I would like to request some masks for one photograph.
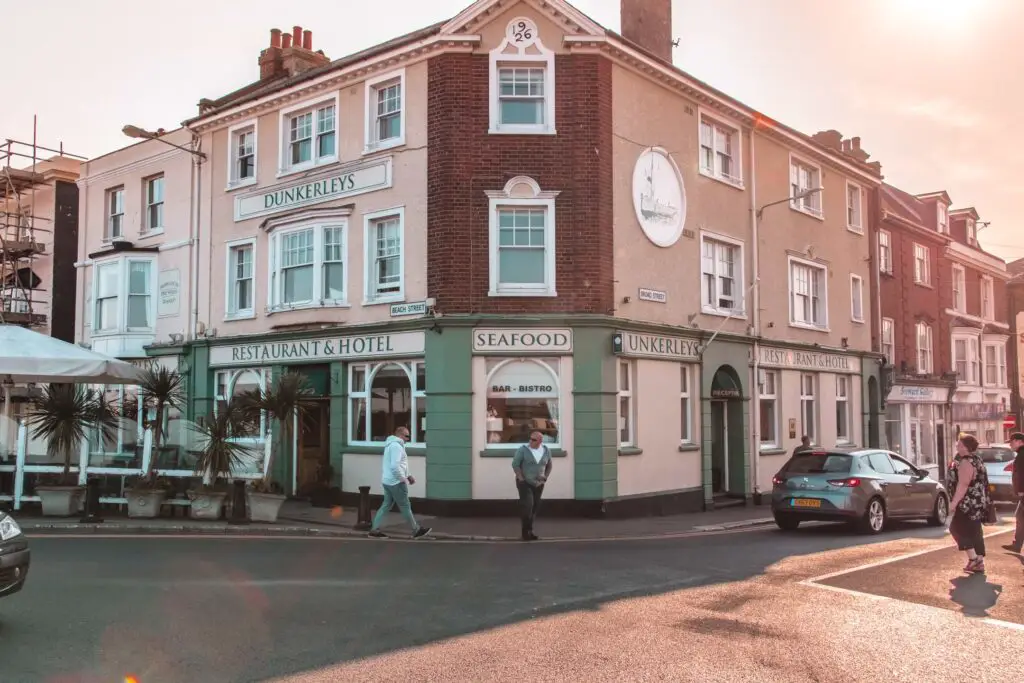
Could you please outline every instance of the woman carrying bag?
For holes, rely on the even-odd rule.
[[[970,435],[963,435],[956,445],[956,456],[948,471],[947,479],[950,490],[954,492],[951,507],[953,511],[949,529],[960,550],[966,552],[968,561],[963,570],[970,573],[984,573],[985,546],[983,524],[995,523],[995,508],[989,497],[987,473],[983,462],[977,454],[978,440]]]

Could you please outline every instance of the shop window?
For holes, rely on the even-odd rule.
[[[692,413],[693,409],[691,391],[690,370],[690,366],[681,365],[681,383],[680,400],[681,422],[681,442],[684,444],[693,444],[692,421]]]
[[[520,445],[528,442],[530,432],[539,431],[543,436],[544,442],[552,446],[560,444],[560,410],[559,359],[492,359],[487,360],[487,422],[488,442],[490,446]]]
[[[426,444],[426,402],[425,367],[422,361],[399,362],[388,361],[376,363],[354,363],[349,365],[349,441],[354,444],[369,445],[383,445],[389,436],[393,435],[398,427],[405,426],[410,430],[410,444]]]
[[[781,446],[778,434],[778,371],[762,370],[759,383],[760,439],[760,445],[762,449],[775,448]]]
[[[843,376],[836,376],[836,418],[837,440],[840,443],[852,443],[851,416],[850,389],[850,378]]]
[[[619,363],[618,380],[618,409],[619,445],[627,447],[636,445],[636,439],[634,413],[634,363],[623,359]]]
[[[811,444],[817,444],[817,439],[816,426],[817,422],[816,397],[816,375],[806,373],[801,375],[800,379],[801,385],[801,392],[800,396],[801,408],[802,435],[809,436]]]
[[[141,466],[145,430],[151,426],[155,417],[155,407],[146,409],[144,405],[145,397],[136,385],[92,385],[92,389],[102,393],[104,398],[119,417],[118,429],[102,434],[94,427],[87,436],[90,448],[90,464],[94,466]],[[179,431],[182,424],[180,412],[168,406],[164,411],[161,441],[164,447],[183,444],[182,435]]]
[[[887,405],[885,419],[885,429],[886,439],[889,450],[899,454],[903,454],[902,414],[904,404],[891,403]]]
[[[217,371],[215,378],[215,396],[214,409],[215,415],[219,414],[230,400],[236,400],[246,393],[265,390],[268,386],[270,371],[265,369],[253,368],[247,369]],[[234,437],[236,441],[262,445],[271,433],[266,414],[262,413],[259,420],[248,425]],[[252,457],[256,459],[257,453],[253,452]],[[258,457],[262,457],[261,451]]]

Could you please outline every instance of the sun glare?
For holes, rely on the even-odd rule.
[[[884,6],[899,15],[901,19],[908,19],[912,17],[922,23],[931,23],[950,28],[954,28],[972,20],[984,11],[991,0],[882,0]]]

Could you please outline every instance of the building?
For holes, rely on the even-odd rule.
[[[1011,431],[1019,431],[1024,415],[1024,370],[1021,363],[1024,358],[1024,257],[1007,264],[1007,270],[1011,278],[1007,284],[1008,319],[1011,326],[1011,342],[1008,347],[1011,397],[1011,412],[1006,416],[1004,427]]]
[[[539,429],[556,456],[555,475],[545,489],[548,510],[608,515],[696,509],[757,498],[804,433],[823,446],[881,443],[880,355],[872,351],[870,226],[882,173],[855,139],[829,130],[810,137],[766,117],[671,65],[670,0],[623,1],[622,35],[599,26],[564,0],[477,0],[454,18],[333,62],[314,48],[310,30],[274,31],[258,59],[260,79],[224,97],[201,100],[198,115],[184,123],[206,158],[199,172],[195,320],[168,341],[158,328],[146,353],[174,357],[190,383],[189,419],[200,419],[237,394],[292,370],[306,375],[320,400],[309,422],[271,472],[289,493],[301,493],[327,474],[349,495],[366,485],[378,493],[383,442],[399,424],[411,427],[412,494],[423,511],[484,514],[512,510],[516,493],[509,469],[514,448]],[[275,436],[267,421],[244,439],[257,448]],[[96,188],[118,188],[120,175],[113,171]]]
[[[1010,375],[1007,364],[1010,327],[1008,320],[1007,282],[1010,278],[1004,261],[984,251],[978,242],[979,216],[973,208],[948,211],[948,231],[950,238],[941,267],[950,285],[939,290],[946,299],[942,328],[950,336],[952,367],[958,375],[958,385],[953,397],[952,418],[956,431],[975,435],[984,444],[1004,441],[1008,433],[1003,421],[1010,408]]]
[[[881,350],[891,367],[892,381],[886,397],[885,435],[888,447],[920,467],[938,471],[952,454],[951,407],[957,379],[951,373],[951,338],[943,324],[947,299],[942,293],[951,287],[945,263],[947,246],[952,242],[948,228],[949,197],[944,193],[914,196],[885,183],[880,190],[880,214],[874,224],[874,240],[877,250],[879,306],[878,338]]]

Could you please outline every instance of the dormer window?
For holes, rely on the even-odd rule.
[[[977,232],[975,220],[968,218],[966,224],[966,235],[968,244],[973,246],[977,244]]]
[[[536,24],[530,18],[520,17],[513,20],[507,25],[505,39],[490,55],[490,134],[555,134],[555,81],[554,54],[541,43]]]
[[[943,203],[939,202],[937,205],[937,229],[940,234],[948,234],[948,219],[947,208]]]

